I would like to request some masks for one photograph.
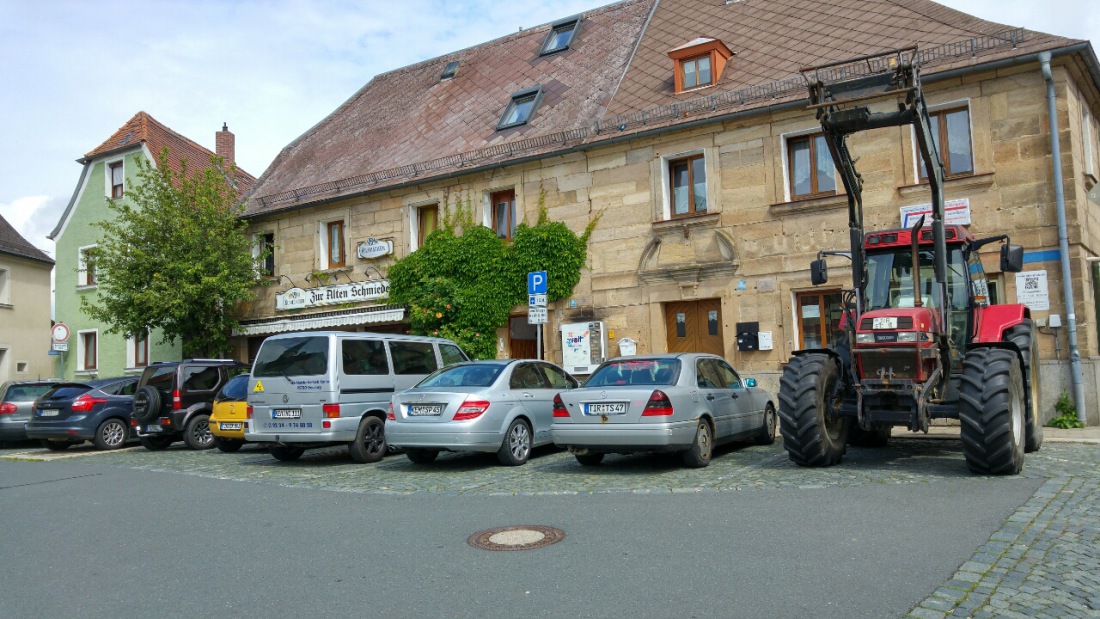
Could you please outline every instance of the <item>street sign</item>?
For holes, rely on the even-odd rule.
[[[548,316],[547,309],[544,307],[536,307],[529,307],[528,318],[528,323],[533,325],[538,324],[546,324]]]
[[[529,297],[529,306],[534,307],[538,306],[541,307],[545,307],[547,304],[547,294],[530,294]]]
[[[63,323],[58,323],[53,326],[51,331],[52,339],[56,342],[66,342],[69,336],[69,328]]]
[[[61,341],[54,341],[52,344],[52,350],[60,352],[68,352],[68,343]]]
[[[546,271],[528,272],[528,295],[544,294],[547,293],[548,280]]]

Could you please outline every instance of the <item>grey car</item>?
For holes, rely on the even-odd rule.
[[[722,357],[701,352],[615,358],[599,366],[581,388],[561,393],[555,400],[551,433],[554,444],[569,449],[583,466],[600,464],[605,453],[662,452],[680,452],[686,466],[701,467],[709,465],[714,445],[737,440],[752,439],[763,444],[774,443],[777,421],[774,399],[751,379],[744,380]]]
[[[548,362],[528,359],[461,362],[437,371],[412,388],[394,395],[385,426],[386,437],[390,445],[403,448],[408,458],[417,463],[430,463],[441,450],[496,453],[501,464],[512,466],[522,465],[528,460],[532,448],[551,443],[550,430],[554,397],[560,392],[574,389],[578,382],[561,368]]]
[[[0,388],[0,443],[8,441],[22,441],[28,439],[25,427],[30,420],[34,401],[40,396],[54,387],[59,381],[36,381],[12,381],[4,383]]]

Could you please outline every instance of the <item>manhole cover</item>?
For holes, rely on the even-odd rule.
[[[494,551],[529,550],[549,546],[562,540],[565,536],[564,531],[552,527],[537,525],[521,525],[515,526],[493,528],[473,534],[467,539],[467,543],[476,548]]]

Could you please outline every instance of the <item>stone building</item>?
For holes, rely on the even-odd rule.
[[[982,250],[995,302],[1027,301],[1037,322],[1066,325],[1074,314],[1086,390],[1094,394],[1100,369],[1096,273],[1087,259],[1100,254],[1100,200],[1089,197],[1097,176],[1097,123],[1100,69],[1090,43],[984,21],[925,0],[813,1],[627,0],[377,76],[338,109],[284,149],[250,192],[246,213],[259,242],[276,247],[270,268],[279,283],[259,291],[240,333],[240,354],[247,357],[267,333],[304,329],[404,330],[403,310],[369,294],[327,308],[316,302],[335,277],[384,289],[386,265],[414,250],[447,209],[467,202],[505,239],[517,221],[534,221],[541,200],[554,218],[579,231],[596,215],[601,218],[589,245],[589,266],[571,298],[550,307],[545,358],[562,362],[561,325],[600,321],[613,355],[624,337],[636,342],[638,353],[696,349],[718,352],[773,391],[790,352],[826,341],[837,328],[843,267],[826,287],[810,286],[809,263],[821,249],[843,249],[847,243],[846,199],[807,103],[802,67],[917,45],[926,94],[947,167],[946,195],[953,213],[978,237],[1007,233],[1026,248],[1027,295],[1018,288],[1016,274],[999,274],[995,245]],[[915,152],[911,128],[876,129],[849,139],[863,177],[867,229],[899,227],[906,212],[931,201]],[[1067,311],[1062,284],[1046,88],[1039,53],[1050,52],[1058,121],[1074,308]],[[1070,388],[1067,328],[1042,328],[1045,415],[1062,389]],[[525,308],[517,307],[512,324],[499,332],[501,356],[530,350]],[[756,328],[764,343],[759,350],[740,350],[738,329]]]

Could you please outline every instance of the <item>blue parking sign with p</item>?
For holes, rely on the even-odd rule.
[[[528,272],[528,294],[546,294],[548,284],[547,273],[546,271]]]

